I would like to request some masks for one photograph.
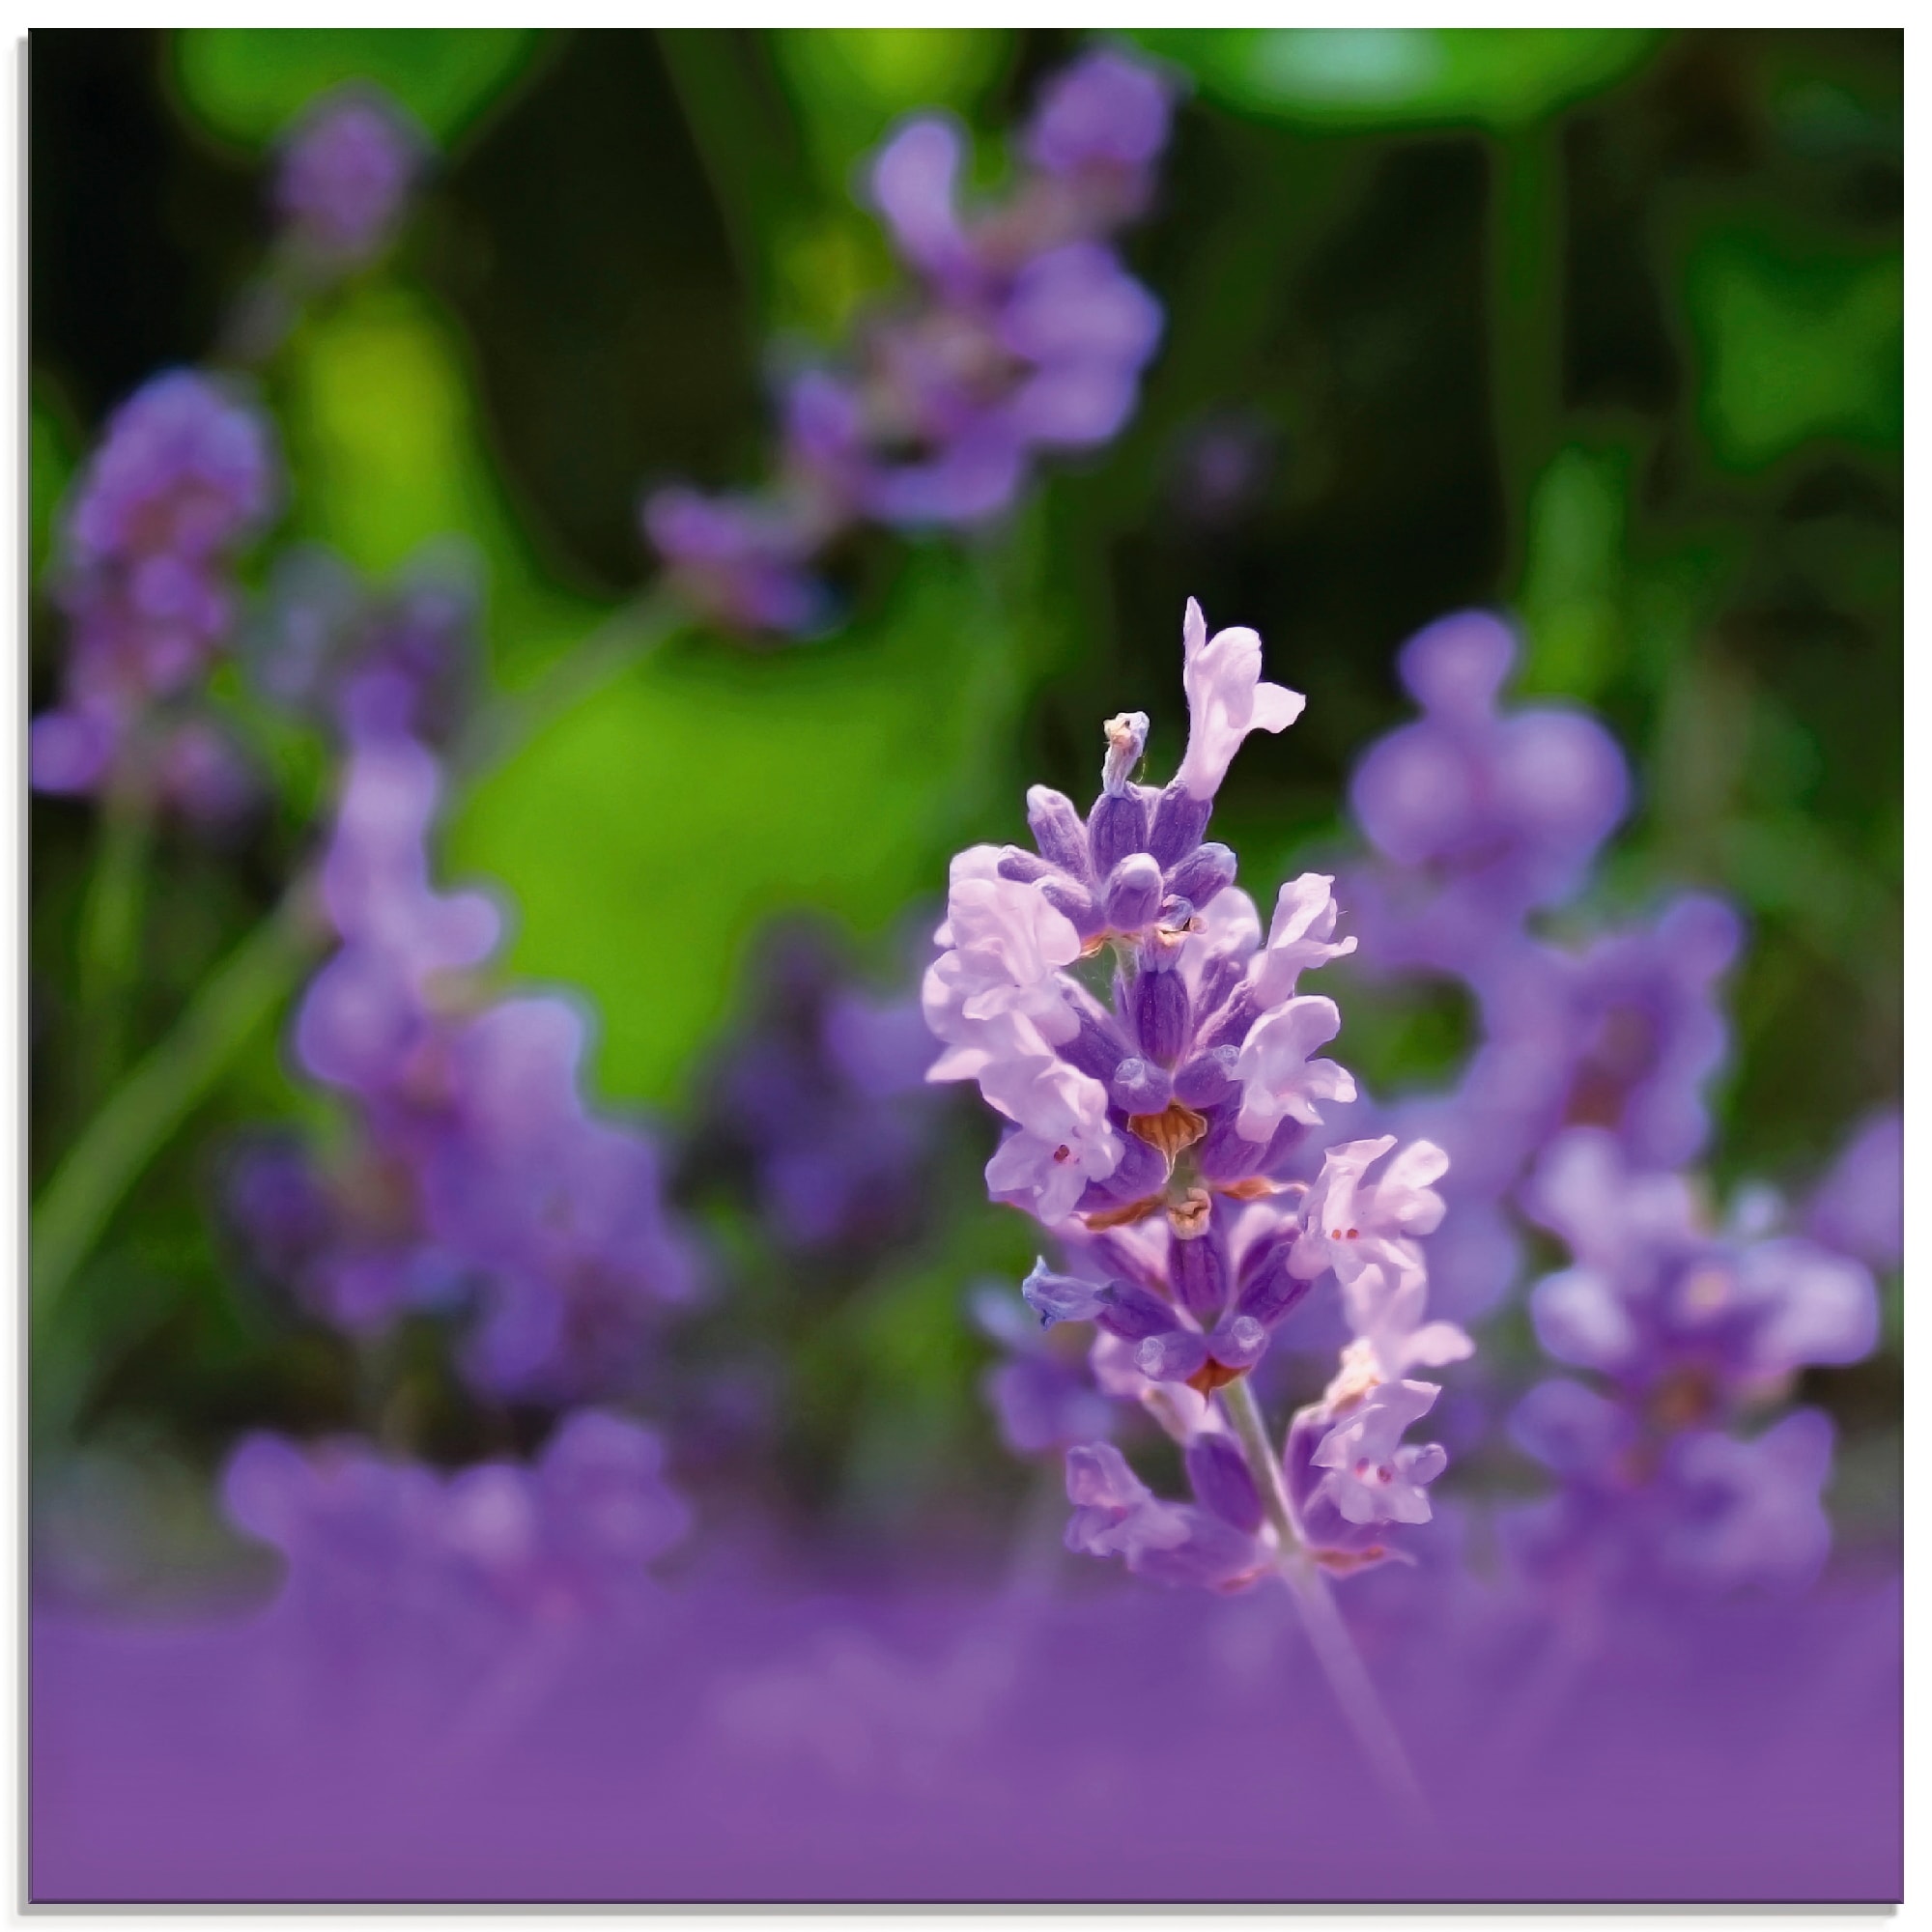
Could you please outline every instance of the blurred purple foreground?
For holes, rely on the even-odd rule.
[[[215,1625],[110,1627],[43,1611],[33,1633],[31,1893],[36,1901],[189,1900],[1897,1900],[1901,1884],[1900,1598],[1893,1580],[1840,1583],[1801,1602],[1748,1602],[1619,1630],[1596,1660],[1566,1659],[1551,1637],[1427,1599],[1427,1568],[1390,1574],[1362,1639],[1439,1809],[1439,1835],[1412,1838],[1363,1774],[1280,1599],[1264,1588],[1235,1599],[1112,1588],[1059,1600],[1030,1595],[780,1600],[703,1587],[661,1595],[629,1626],[552,1624],[484,1662],[398,1640],[327,1652],[274,1611]],[[1417,1644],[1411,1619],[1428,1601],[1433,1640]]]

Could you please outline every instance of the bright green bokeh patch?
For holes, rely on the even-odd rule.
[[[1150,29],[1133,38],[1191,71],[1208,94],[1240,110],[1267,117],[1366,128],[1476,123],[1503,128],[1530,122],[1614,82],[1638,65],[1657,38],[1648,31],[1622,28],[1477,29],[1395,28]]]
[[[174,35],[173,67],[182,101],[213,133],[255,145],[278,134],[311,99],[349,80],[372,81],[385,89],[443,143],[462,131],[521,72],[537,49],[541,36],[533,30],[495,28],[185,28]]]
[[[967,564],[936,547],[911,555],[893,605],[877,622],[822,644],[757,656],[707,639],[670,646],[558,722],[475,794],[451,835],[450,868],[500,881],[518,909],[510,964],[518,974],[581,985],[601,1010],[601,1082],[609,1093],[656,1101],[672,1099],[685,1067],[728,1011],[739,953],[756,923],[781,907],[821,906],[863,930],[880,930],[916,896],[943,893],[947,852],[1009,771],[1016,643]]]
[[[1588,700],[1596,696],[1615,670],[1624,646],[1620,603],[1624,584],[1625,524],[1629,475],[1628,453],[1570,447],[1559,453],[1541,478],[1531,500],[1526,573],[1519,603],[1530,639],[1528,662],[1519,687],[1525,693],[1559,693]]]
[[[328,309],[291,347],[284,418],[296,489],[290,535],[324,542],[370,576],[384,579],[423,549],[455,533],[472,543],[487,566],[490,660],[497,674],[514,685],[591,628],[601,613],[597,606],[559,590],[535,556],[490,461],[476,403],[477,388],[457,328],[418,293],[396,284],[373,284]]]

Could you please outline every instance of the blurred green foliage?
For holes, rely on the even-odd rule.
[[[1637,29],[1277,28],[1142,30],[1132,38],[1188,70],[1210,95],[1238,109],[1298,123],[1378,128],[1423,128],[1473,123],[1502,129],[1531,122],[1623,77],[1652,50],[1658,35]]]
[[[185,28],[173,37],[175,73],[185,106],[213,132],[257,145],[279,133],[310,99],[347,81],[374,82],[395,98],[437,138],[445,142],[460,133],[518,76],[535,52],[539,35],[528,29],[357,28]]]

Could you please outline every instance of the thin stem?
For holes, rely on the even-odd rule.
[[[1295,1606],[1304,1631],[1347,1721],[1372,1769],[1416,1829],[1431,1833],[1435,1828],[1429,1805],[1400,1738],[1335,1604],[1327,1579],[1299,1538],[1279,1458],[1275,1455],[1247,1378],[1243,1377],[1220,1389],[1222,1406],[1236,1434],[1280,1547],[1278,1573]]]
[[[1223,1408],[1235,1428],[1250,1470],[1261,1492],[1264,1507],[1285,1552],[1300,1553],[1302,1547],[1290,1501],[1280,1462],[1272,1450],[1265,1424],[1245,1375],[1223,1386],[1220,1396]]]
[[[78,1087],[83,1106],[96,1103],[122,1071],[129,1031],[129,1005],[137,980],[153,819],[144,787],[131,783],[113,786],[103,800],[98,826],[100,840],[81,913],[76,952],[76,986]]]
[[[1327,1577],[1300,1550],[1285,1559],[1279,1573],[1296,1606],[1306,1634],[1347,1720],[1382,1785],[1419,1832],[1432,1834],[1435,1828],[1431,1809],[1401,1740],[1334,1602]]]
[[[1561,409],[1562,363],[1560,126],[1545,119],[1497,132],[1492,143],[1489,242],[1492,411],[1506,522],[1501,585],[1507,597],[1520,591],[1527,559],[1529,503],[1537,479],[1554,452]]]
[[[159,1042],[130,1070],[84,1126],[39,1197],[31,1218],[30,1297],[38,1320],[57,1301],[125,1195],[169,1138],[290,992],[327,939],[309,918],[307,881],[298,877],[258,927],[236,947]],[[527,692],[497,699],[481,710],[451,760],[458,773],[473,781],[513,753],[527,738],[673,633],[681,616],[667,596],[656,592],[618,611],[554,665]]]
[[[305,930],[286,902],[239,945],[202,987],[171,1031],[124,1079],[88,1124],[46,1184],[31,1217],[31,1302],[38,1318],[50,1308],[95,1242],[116,1206],[155,1154],[294,985],[301,968],[316,951],[319,935]]]
[[[674,635],[690,621],[684,608],[663,589],[654,589],[612,613],[560,657],[524,691],[501,695],[481,705],[450,753],[449,765],[456,783],[473,782],[500,765],[550,724],[611,682],[619,673]]]

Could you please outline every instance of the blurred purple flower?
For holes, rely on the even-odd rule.
[[[1376,742],[1358,764],[1350,792],[1355,817],[1385,866],[1366,870],[1350,889],[1379,964],[1467,973],[1516,937],[1527,912],[1563,901],[1577,889],[1599,847],[1628,809],[1628,778],[1622,753],[1601,725],[1580,712],[1547,705],[1499,712],[1498,699],[1518,654],[1515,638],[1499,617],[1473,611],[1440,619],[1409,639],[1398,660],[1404,683],[1425,715]]]
[[[219,821],[253,791],[239,754],[213,742],[218,727],[192,708],[197,687],[233,631],[232,555],[268,523],[279,497],[279,468],[267,422],[254,408],[206,375],[178,369],[152,380],[118,408],[63,512],[54,595],[70,623],[61,704],[33,722],[30,755],[33,784],[42,791],[86,794],[128,783],[206,821]]]
[[[1715,1587],[1752,1580],[1806,1581],[1822,1561],[1830,1537],[1818,1497],[1831,1468],[1831,1427],[1822,1415],[1799,1409],[1750,1442],[1726,1433],[1752,1407],[1781,1398],[1803,1367],[1858,1361],[1877,1344],[1877,1298],[1862,1264],[1801,1238],[1720,1236],[1705,1229],[1691,1186],[1680,1174],[1629,1170],[1617,1141],[1603,1128],[1574,1127],[1545,1152],[1527,1193],[1529,1213],[1570,1244],[1576,1264],[1536,1283],[1529,1305],[1540,1342],[1552,1357],[1604,1378],[1607,1395],[1563,1380],[1543,1383],[1522,1400],[1511,1426],[1519,1445],[1547,1464],[1563,1485],[1552,1499],[1508,1519],[1519,1557],[1533,1571],[1584,1568],[1608,1582],[1661,1577]]]
[[[272,703],[325,723],[339,735],[382,727],[434,746],[447,743],[470,710],[480,670],[479,600],[472,561],[456,551],[421,554],[391,583],[376,590],[343,560],[318,546],[301,546],[278,555],[261,608],[242,639],[252,681]]]
[[[1904,1183],[1903,1119],[1897,1111],[1883,1111],[1866,1119],[1814,1192],[1806,1215],[1806,1231],[1816,1239],[1881,1271],[1899,1267],[1903,1254]]]
[[[690,1510],[663,1479],[663,1449],[653,1433],[615,1414],[581,1408],[563,1417],[533,1463],[482,1463],[446,1476],[419,1464],[387,1461],[352,1439],[305,1447],[269,1434],[247,1436],[231,1455],[222,1479],[223,1504],[236,1526],[278,1549],[287,1567],[275,1614],[307,1624],[326,1645],[372,1641],[391,1621],[416,1624],[434,1642],[498,1642],[522,1626],[621,1615],[649,1601],[655,1586],[647,1567],[689,1530]]]
[[[570,1003],[551,995],[488,1000],[464,977],[496,948],[500,919],[480,894],[440,895],[429,885],[426,842],[440,783],[432,754],[387,724],[354,716],[348,774],[322,876],[323,900],[344,944],[309,985],[296,1018],[295,1051],[304,1070],[353,1102],[356,1151],[327,1179],[333,1237],[306,1256],[292,1285],[329,1317],[354,1328],[381,1327],[407,1306],[474,1306],[462,1365],[479,1386],[496,1393],[560,1403],[624,1386],[638,1369],[659,1308],[694,1293],[693,1257],[665,1218],[658,1153],[644,1133],[592,1117],[582,1096],[585,1022]]]
[[[700,1085],[705,1097],[696,1131],[696,1164],[729,1169],[734,1179],[748,1183],[760,1226],[781,1251],[839,1253],[847,1276],[863,1267],[861,1254],[901,1239],[924,1218],[944,1106],[923,1079],[931,1045],[916,999],[880,1000],[864,990],[843,964],[831,935],[799,923],[773,930],[763,947],[755,1009]]]
[[[868,174],[868,195],[916,285],[904,303],[863,319],[846,371],[810,370],[792,382],[783,401],[784,443],[777,482],[761,495],[708,497],[682,486],[656,491],[642,508],[645,531],[677,589],[707,618],[733,630],[801,635],[824,623],[832,605],[813,569],[824,549],[852,525],[869,520],[902,527],[973,526],[1009,508],[1039,451],[1094,447],[1114,438],[1129,416],[1163,326],[1159,305],[1122,268],[1104,237],[1144,209],[1170,118],[1167,83],[1120,52],[1085,56],[1049,85],[1019,149],[1027,167],[1003,207],[967,213],[958,205],[966,137],[952,122],[929,115],[907,121],[879,149]]]
[[[321,267],[340,273],[372,258],[390,241],[428,153],[427,140],[392,99],[375,86],[359,83],[338,89],[311,104],[284,140],[272,198],[292,246]]]

